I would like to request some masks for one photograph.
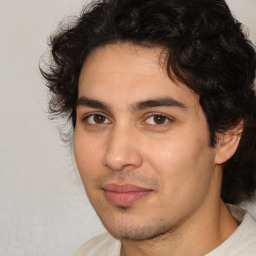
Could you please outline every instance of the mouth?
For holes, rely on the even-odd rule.
[[[130,184],[125,184],[121,185],[115,184],[108,184],[104,186],[103,187],[104,195],[107,200],[107,201],[116,206],[130,206],[136,202],[137,201],[147,196],[153,192],[153,190],[140,187]]]

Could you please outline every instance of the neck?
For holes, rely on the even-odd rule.
[[[157,255],[180,256],[202,256],[208,253],[217,247],[227,239],[235,230],[238,226],[237,222],[230,213],[228,209],[221,199],[217,204],[211,207],[209,212],[209,204],[207,211],[198,211],[188,220],[174,230],[159,237],[150,240],[140,241],[123,240],[122,245],[121,256],[153,256]]]

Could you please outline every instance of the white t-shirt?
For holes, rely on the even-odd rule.
[[[241,223],[232,235],[218,247],[209,253],[204,256],[256,256],[256,221],[246,212],[240,208],[233,206],[228,205],[231,211],[233,216]],[[81,246],[72,256],[120,256],[121,246],[121,242],[112,237],[109,233],[105,233],[92,239]]]

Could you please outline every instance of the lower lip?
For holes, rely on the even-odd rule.
[[[112,204],[118,206],[130,206],[136,202],[137,201],[145,197],[151,193],[153,191],[139,191],[123,192],[105,191],[104,190],[106,199]]]

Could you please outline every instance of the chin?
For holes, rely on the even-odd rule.
[[[170,231],[167,227],[157,227],[148,226],[144,227],[137,227],[129,228],[123,227],[123,229],[121,230],[114,230],[112,229],[107,231],[109,231],[111,235],[120,240],[124,240],[141,241],[150,240],[161,237],[168,233],[171,233],[171,229]]]
[[[102,222],[105,227],[111,235],[117,239],[122,240],[127,240],[138,241],[149,240],[161,237],[168,233],[172,233],[172,232],[175,228],[163,223],[161,223],[161,220],[156,220],[152,221],[148,220],[146,223],[144,216],[144,222],[143,224],[143,220],[134,220],[130,219],[128,220],[124,218],[122,220],[120,219],[114,218],[111,222],[102,220]]]

